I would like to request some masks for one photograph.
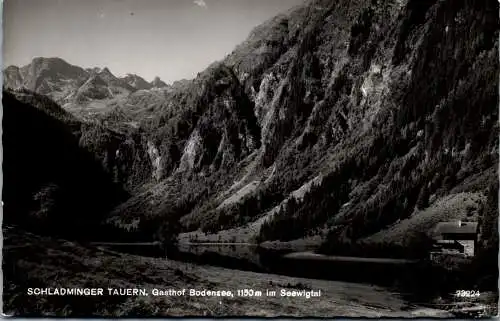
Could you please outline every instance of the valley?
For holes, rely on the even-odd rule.
[[[396,262],[428,262],[434,226],[443,221],[478,222],[477,253],[466,267],[426,266],[420,270],[422,280],[451,293],[458,287],[482,290],[491,306],[498,296],[496,288],[498,245],[498,2],[460,0],[350,1],[309,0],[257,26],[233,51],[190,79],[167,84],[157,77],[151,83],[134,73],[118,78],[107,68],[82,68],[59,58],[36,57],[26,66],[8,66],[3,73],[3,201],[5,294],[3,305],[17,314],[75,316],[133,316],[147,315],[246,316],[450,316],[448,309],[433,309],[387,285],[375,285],[378,276],[363,275],[364,262],[394,262],[396,274],[407,271]],[[314,309],[301,298],[253,298],[213,299],[108,297],[102,302],[82,297],[65,304],[56,297],[29,297],[21,289],[32,284],[59,287],[109,284],[116,288],[190,287],[221,289],[225,286],[266,289],[270,285],[288,284],[322,290]],[[145,252],[126,253],[90,243],[159,244],[168,253],[186,246],[191,256],[155,257]],[[261,257],[281,260],[283,253],[293,257],[292,275],[262,266]],[[206,258],[202,253],[211,242],[221,246]],[[300,275],[298,266],[324,273],[319,275]],[[253,246],[267,252],[267,256],[254,253]],[[346,277],[332,280],[333,270]],[[248,272],[241,266],[261,266]]]

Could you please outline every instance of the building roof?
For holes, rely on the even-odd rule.
[[[466,222],[456,221],[454,222],[441,222],[436,225],[436,234],[475,234],[477,233],[478,222]]]

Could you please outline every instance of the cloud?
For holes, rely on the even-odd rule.
[[[205,1],[203,0],[195,0],[194,2],[197,6],[205,8],[207,8],[207,5]]]

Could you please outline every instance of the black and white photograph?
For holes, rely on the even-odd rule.
[[[490,318],[498,315],[499,113],[499,1],[490,0],[2,0],[2,275],[2,315],[15,317],[134,318],[160,317],[439,318]]]

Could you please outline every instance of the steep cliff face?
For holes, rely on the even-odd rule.
[[[136,217],[181,216],[185,229],[218,232],[222,229],[249,228],[245,235],[263,240],[290,240],[330,231],[329,241],[361,239],[415,214],[446,195],[459,191],[485,193],[489,181],[495,178],[498,155],[497,125],[498,37],[497,2],[457,1],[325,1],[309,2],[269,21],[255,29],[248,39],[223,60],[215,63],[193,80],[184,82],[170,89],[164,101],[153,106],[141,124],[155,148],[156,185],[116,209],[114,218],[126,221]]]

